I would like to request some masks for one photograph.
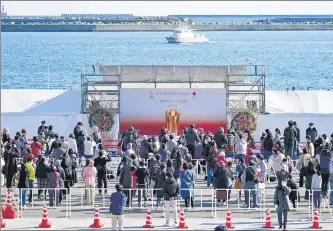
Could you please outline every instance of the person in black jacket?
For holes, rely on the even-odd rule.
[[[23,164],[21,164],[21,169],[19,175],[19,180],[18,184],[19,192],[20,204],[23,208],[27,208],[26,207],[27,189],[29,188],[29,184],[28,179],[29,174],[27,170],[25,165]]]
[[[265,137],[263,142],[264,152],[264,157],[267,161],[271,155],[273,150],[274,144],[274,142],[273,137],[271,132],[269,132],[266,137]]]
[[[144,162],[142,161],[140,161],[139,166],[137,169],[135,174],[136,174],[138,184],[137,189],[138,187],[138,207],[141,207],[142,196],[143,196],[144,202],[144,207],[146,207],[147,197],[147,189],[149,178],[149,170],[144,166]]]
[[[110,157],[103,152],[104,151],[99,151],[99,157],[97,157],[94,161],[94,166],[95,166],[97,170],[97,174],[98,184],[99,194],[102,194],[102,182],[103,180],[104,188],[104,193],[107,194],[107,175],[106,177],[107,171],[106,164],[111,161]]]
[[[67,190],[67,193],[70,194],[70,188],[73,184],[72,169],[72,165],[71,160],[68,154],[66,153],[64,153],[62,157],[61,167],[62,167],[65,173],[64,185]],[[66,190],[65,190],[63,192],[66,196]]]
[[[173,215],[175,226],[177,223],[177,199],[179,192],[179,185],[171,173],[167,172],[166,175],[166,180],[163,186],[162,191],[165,205],[166,215],[166,226],[169,226],[170,211],[172,208],[173,214]]]
[[[296,194],[298,194],[297,190],[298,188],[296,182],[292,179],[292,175],[290,173],[288,177],[287,185],[291,190],[291,192],[289,194],[289,198],[293,205],[293,208],[296,209],[296,201],[298,197],[298,195]]]
[[[11,188],[13,183],[13,178],[17,172],[17,159],[19,156],[16,148],[10,143],[9,142],[6,146],[6,149],[4,153],[4,163],[5,161],[4,171],[3,173],[6,177],[6,184],[7,188]]]

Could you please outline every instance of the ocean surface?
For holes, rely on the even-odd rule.
[[[1,87],[6,89],[13,88],[26,89],[30,88],[47,89],[47,59],[50,59],[50,88],[54,89],[69,88],[80,88],[81,65],[106,64],[179,65],[199,65],[248,64],[253,60],[258,60],[254,63],[267,65],[267,89],[284,89],[294,86],[298,89],[333,89],[333,31],[265,31],[245,32],[206,32],[210,39],[209,44],[193,44],[189,45],[173,44],[168,44],[164,37],[171,32],[129,32],[73,33],[18,33],[6,32],[1,34],[1,42],[2,76]]]

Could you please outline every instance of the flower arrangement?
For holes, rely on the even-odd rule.
[[[231,122],[231,124],[235,129],[235,130],[244,132],[246,130],[253,131],[255,130],[257,125],[256,122],[257,122],[256,119],[255,115],[251,112],[247,111],[249,112],[240,112],[234,116],[234,117]]]
[[[89,123],[90,127],[96,126],[102,131],[110,131],[114,123],[114,114],[112,109],[103,108],[98,102],[91,102],[91,104],[89,108]]]

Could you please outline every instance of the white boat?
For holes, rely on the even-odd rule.
[[[209,42],[209,38],[206,35],[194,32],[189,26],[183,26],[173,30],[173,35],[166,37],[168,43],[204,43]]]

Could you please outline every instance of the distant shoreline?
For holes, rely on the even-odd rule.
[[[12,25],[8,24],[3,24],[5,25],[1,25],[1,32],[155,32],[172,31],[178,25],[137,25],[135,24],[131,25],[115,24],[93,25],[68,25],[64,24],[54,25],[26,25],[22,24],[20,25],[16,24]],[[333,30],[333,24],[199,24],[195,25],[191,25],[191,28],[200,31],[305,31],[328,30]]]

